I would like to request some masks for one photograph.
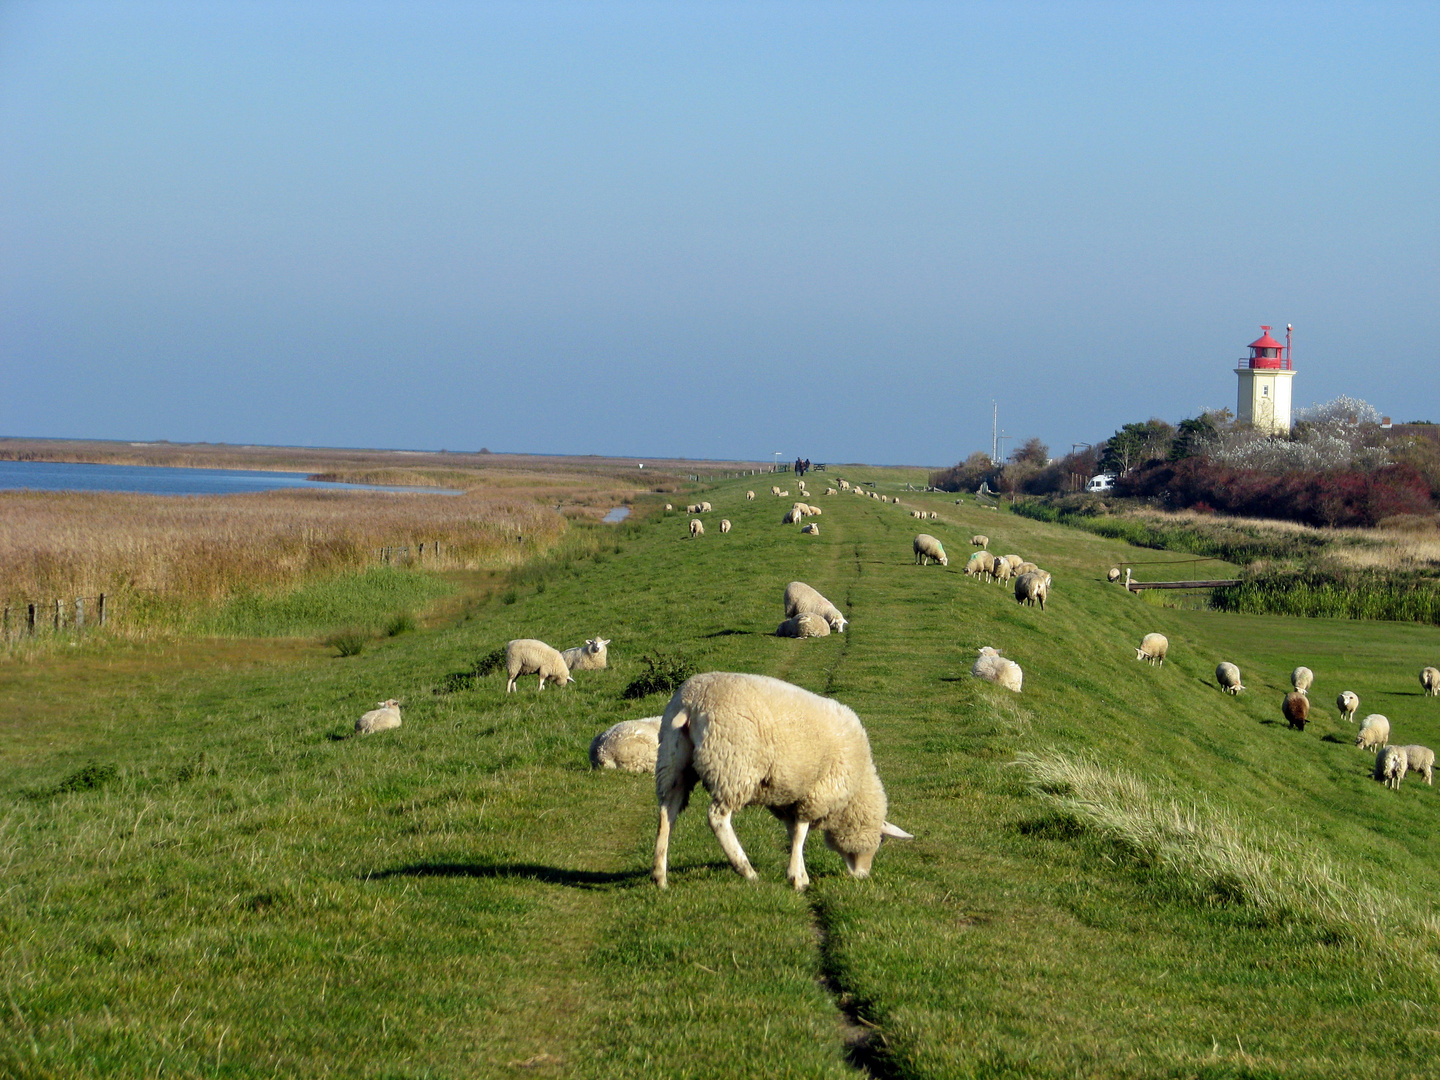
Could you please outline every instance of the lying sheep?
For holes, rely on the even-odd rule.
[[[1295,690],[1286,694],[1282,702],[1282,712],[1290,728],[1302,731],[1309,719],[1309,700],[1306,692]]]
[[[834,488],[827,488],[824,494],[827,496],[833,496],[838,495],[838,490]]]
[[[831,632],[830,624],[820,615],[809,612],[802,612],[782,622],[777,628],[775,635],[781,637],[804,638],[830,636]]]
[[[1119,581],[1122,575],[1121,570],[1117,567],[1111,567],[1107,573],[1107,581],[1111,583],[1115,583]]]
[[[1022,693],[1023,671],[1017,663],[1003,656],[992,647],[983,647],[978,650],[979,655],[972,666],[971,675],[989,681],[1017,693]]]
[[[572,679],[569,667],[561,653],[542,641],[534,639],[515,639],[507,642],[505,660],[508,677],[507,692],[515,692],[517,678],[522,675],[539,674],[538,690],[543,691],[547,678],[559,686],[567,685]]]
[[[1433,773],[1435,762],[1435,751],[1421,745],[1407,745],[1399,748],[1406,754],[1408,773],[1417,773],[1424,776],[1427,785],[1433,786]]]
[[[774,493],[779,497],[790,497],[790,493],[789,490],[781,490]]]
[[[1355,747],[1363,749],[1367,749],[1374,753],[1387,745],[1390,732],[1390,726],[1388,718],[1380,714],[1370,714],[1363,720],[1355,741]]]
[[[1336,701],[1342,720],[1353,723],[1360,703],[1358,696],[1351,691],[1345,691],[1338,695]]]
[[[989,536],[978,535],[972,535],[970,542],[972,545],[981,548],[988,548],[989,542]]]
[[[1313,684],[1314,674],[1308,667],[1301,666],[1293,670],[1291,674],[1292,684],[1297,692],[1308,695],[1308,689]]]
[[[746,500],[754,500],[756,496],[754,490],[747,490],[745,496]]]
[[[786,616],[790,617],[803,613],[811,613],[819,616],[825,620],[834,632],[844,632],[849,622],[833,603],[812,587],[802,581],[792,581],[786,586],[784,594],[784,608]]]
[[[1216,680],[1222,690],[1232,695],[1237,695],[1245,689],[1241,682],[1241,675],[1239,667],[1230,662],[1220,662],[1215,671]]]
[[[914,561],[922,565],[928,565],[928,561],[933,559],[943,566],[948,566],[948,559],[940,541],[931,535],[922,533],[917,535],[912,542],[912,546],[915,557]]]
[[[704,534],[704,526],[702,520],[695,518],[689,522],[689,535],[693,538]]]
[[[972,553],[963,572],[968,576],[978,577],[983,581],[989,581],[992,575],[994,561],[989,552],[984,550]]]
[[[561,654],[569,670],[604,670],[608,665],[608,654],[607,647],[612,639],[595,638],[586,640],[585,645],[564,650]]]
[[[1018,576],[1015,583],[1015,598],[1018,603],[1027,606],[1035,606],[1037,602],[1043,612],[1048,595],[1048,586],[1047,575],[1032,571]]]
[[[854,712],[840,703],[767,676],[713,672],[692,677],[676,691],[663,715],[655,780],[659,813],[653,879],[660,888],[666,887],[669,835],[697,780],[710,793],[709,823],[735,872],[752,881],[757,877],[734,832],[731,815],[749,805],[764,805],[788,826],[791,854],[786,878],[797,891],[809,885],[802,849],[811,828],[823,830],[827,845],[841,854],[852,877],[867,877],[882,838],[911,839],[911,835],[885,821],[887,803],[864,729]]]
[[[779,486],[772,486],[771,491],[773,496],[779,497],[781,493]]]
[[[1149,664],[1162,666],[1168,651],[1168,640],[1164,635],[1157,633],[1150,633],[1145,635],[1140,646],[1137,650],[1137,660],[1145,659]]]
[[[1372,774],[1373,779],[1383,782],[1387,788],[1398,790],[1408,769],[1408,756],[1403,747],[1397,746],[1388,746],[1378,751]]]
[[[723,534],[731,531],[732,525],[729,519],[722,519],[720,523],[720,530]]]
[[[1440,696],[1440,669],[1427,665],[1420,673],[1420,681],[1426,696]]]
[[[653,772],[656,763],[661,716],[621,721],[596,736],[589,746],[589,758],[592,768],[618,769],[629,772]]]
[[[820,526],[815,523],[806,523],[800,530],[802,534],[815,535],[820,535]]]
[[[389,699],[378,703],[376,708],[365,713],[355,722],[355,734],[364,735],[401,727],[401,716],[398,699]]]

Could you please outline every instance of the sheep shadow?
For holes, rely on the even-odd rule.
[[[519,879],[585,890],[596,890],[630,886],[651,881],[650,869],[609,872],[564,869],[537,864],[521,863],[422,862],[358,875],[360,880],[368,881],[402,877],[425,878]],[[696,870],[729,868],[729,863],[710,862],[698,864],[670,867],[672,877]]]
[[[755,635],[757,631],[738,629],[725,629],[702,635],[705,639],[711,639],[732,636]]]
[[[1320,741],[1334,744],[1350,746],[1354,739],[1346,739],[1332,733],[1322,736]]]

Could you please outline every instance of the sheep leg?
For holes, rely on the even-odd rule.
[[[797,819],[789,821],[790,843],[790,860],[787,877],[792,886],[798,891],[805,889],[810,882],[804,862],[803,850],[810,826],[809,822]]]
[[[516,676],[512,675],[509,678],[507,685],[507,693],[516,691]]]
[[[659,819],[652,877],[658,887],[662,889],[667,887],[668,844],[672,827],[683,805],[684,795],[673,788],[661,803],[659,809]]]
[[[711,827],[719,843],[735,871],[748,880],[756,880],[758,876],[749,862],[733,829],[732,820],[732,811],[726,809],[717,801],[712,801],[708,814]]]

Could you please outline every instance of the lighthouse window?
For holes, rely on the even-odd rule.
[[[1269,387],[1265,385],[1262,389],[1262,396],[1268,396],[1269,392]]]

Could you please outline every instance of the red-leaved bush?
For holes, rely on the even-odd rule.
[[[1172,463],[1154,462],[1125,476],[1117,485],[1117,494],[1163,499],[1167,506],[1179,508],[1198,506],[1239,515],[1285,519],[1318,526],[1372,526],[1385,518],[1403,514],[1427,515],[1435,512],[1429,484],[1419,471],[1408,465],[1391,465],[1372,472],[1336,470],[1274,474],[1215,465],[1201,458],[1188,458]]]

